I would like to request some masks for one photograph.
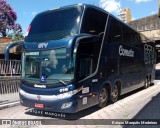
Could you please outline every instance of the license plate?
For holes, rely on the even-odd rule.
[[[35,105],[35,108],[44,108],[44,104],[41,104],[35,103],[34,107]]]

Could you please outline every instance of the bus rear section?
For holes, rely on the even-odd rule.
[[[103,48],[104,46],[103,53],[103,54],[106,58],[105,67],[104,67],[106,74],[106,85],[104,85],[104,86],[109,94],[108,93],[109,99],[112,103],[113,102],[117,101],[119,95],[122,95],[129,92],[142,87],[146,88],[150,86],[154,81],[155,75],[155,65],[156,61],[155,48],[155,44],[152,40],[147,38],[142,34],[139,33],[135,30],[126,24],[120,21],[111,15],[108,20],[108,24],[106,32],[107,34],[105,38]]]

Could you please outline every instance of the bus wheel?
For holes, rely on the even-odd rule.
[[[144,89],[148,88],[149,86],[149,81],[147,77],[146,78],[144,84]]]
[[[100,92],[99,99],[98,107],[102,108],[105,107],[108,101],[108,90],[104,87],[103,87]]]
[[[117,101],[119,97],[119,90],[117,85],[116,84],[113,90],[109,99],[110,102],[113,103]]]

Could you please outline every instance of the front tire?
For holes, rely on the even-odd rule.
[[[104,87],[103,87],[100,92],[99,99],[98,107],[102,108],[105,107],[108,102],[108,90]]]

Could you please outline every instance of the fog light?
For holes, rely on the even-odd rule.
[[[73,102],[69,102],[67,103],[63,103],[61,107],[61,109],[63,109],[71,107],[72,103]]]

